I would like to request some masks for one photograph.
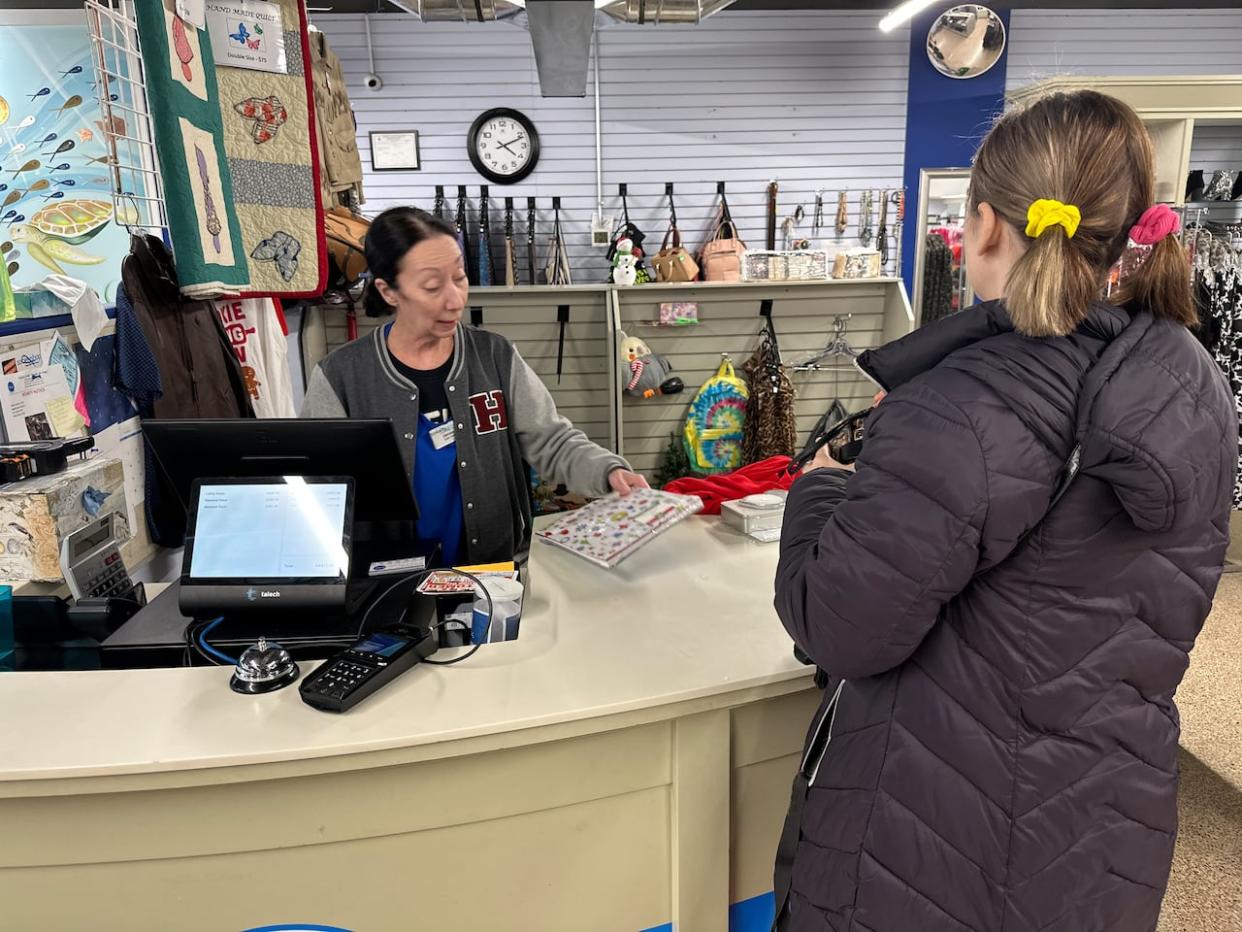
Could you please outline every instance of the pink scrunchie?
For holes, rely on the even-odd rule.
[[[1129,237],[1136,245],[1153,246],[1171,234],[1176,234],[1180,229],[1180,219],[1177,213],[1165,204],[1157,204],[1147,209],[1130,231]]]

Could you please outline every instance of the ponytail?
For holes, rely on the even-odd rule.
[[[1153,245],[1149,255],[1123,279],[1120,300],[1140,310],[1147,311],[1158,319],[1167,319],[1188,327],[1196,327],[1198,320],[1191,285],[1192,275],[1188,257],[1180,241],[1173,235],[1166,235]]]
[[[372,318],[387,316],[391,315],[395,310],[383,297],[379,290],[374,277],[369,277],[363,293],[362,299],[365,316]]]
[[[1062,226],[1054,226],[1035,238],[1012,269],[1006,287],[1006,307],[1016,329],[1023,334],[1036,337],[1063,336],[1073,331],[1085,318],[1092,302],[1098,300],[1101,288],[1100,276],[1080,249],[1076,248],[1068,232]]]

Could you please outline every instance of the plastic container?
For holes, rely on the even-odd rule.
[[[0,586],[0,672],[14,670],[16,662],[12,591],[12,586]]]
[[[481,582],[493,601],[489,617],[487,597],[477,591],[472,614],[472,643],[477,644],[514,640],[518,637],[524,588],[520,581],[504,578],[488,578]]]

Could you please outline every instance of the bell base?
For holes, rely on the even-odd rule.
[[[251,695],[266,693],[278,690],[286,687],[297,681],[300,675],[300,671],[296,663],[291,663],[290,667],[281,675],[272,679],[260,681],[254,681],[242,680],[235,674],[231,677],[229,685],[234,692]]]

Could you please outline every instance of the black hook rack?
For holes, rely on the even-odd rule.
[[[471,320],[471,325],[477,328],[483,326],[483,306],[471,306],[470,310]]]
[[[561,207],[561,198],[558,196],[554,196],[552,199],[553,209],[558,211]]]
[[[435,195],[437,199],[443,199],[444,195],[444,185],[435,185]]]
[[[480,188],[482,197],[486,199],[489,195],[489,185],[481,185]]]
[[[675,203],[673,199],[674,191],[674,182],[666,182],[665,189],[666,195],[669,199],[670,213],[670,221],[673,228],[677,228],[677,221]]]
[[[619,194],[622,198],[626,197],[628,192],[627,189],[628,187],[626,183],[619,183]]]
[[[467,189],[465,185],[458,185],[457,190],[457,195],[459,199],[465,199],[467,195]]]
[[[771,319],[774,302],[772,299],[763,299],[761,303],[759,312],[761,316],[769,320]]]
[[[716,190],[717,194],[721,195],[725,195],[726,183],[723,181],[718,181],[716,186]]]
[[[514,205],[514,201],[513,197],[505,197],[504,202],[506,210],[511,211]]]

